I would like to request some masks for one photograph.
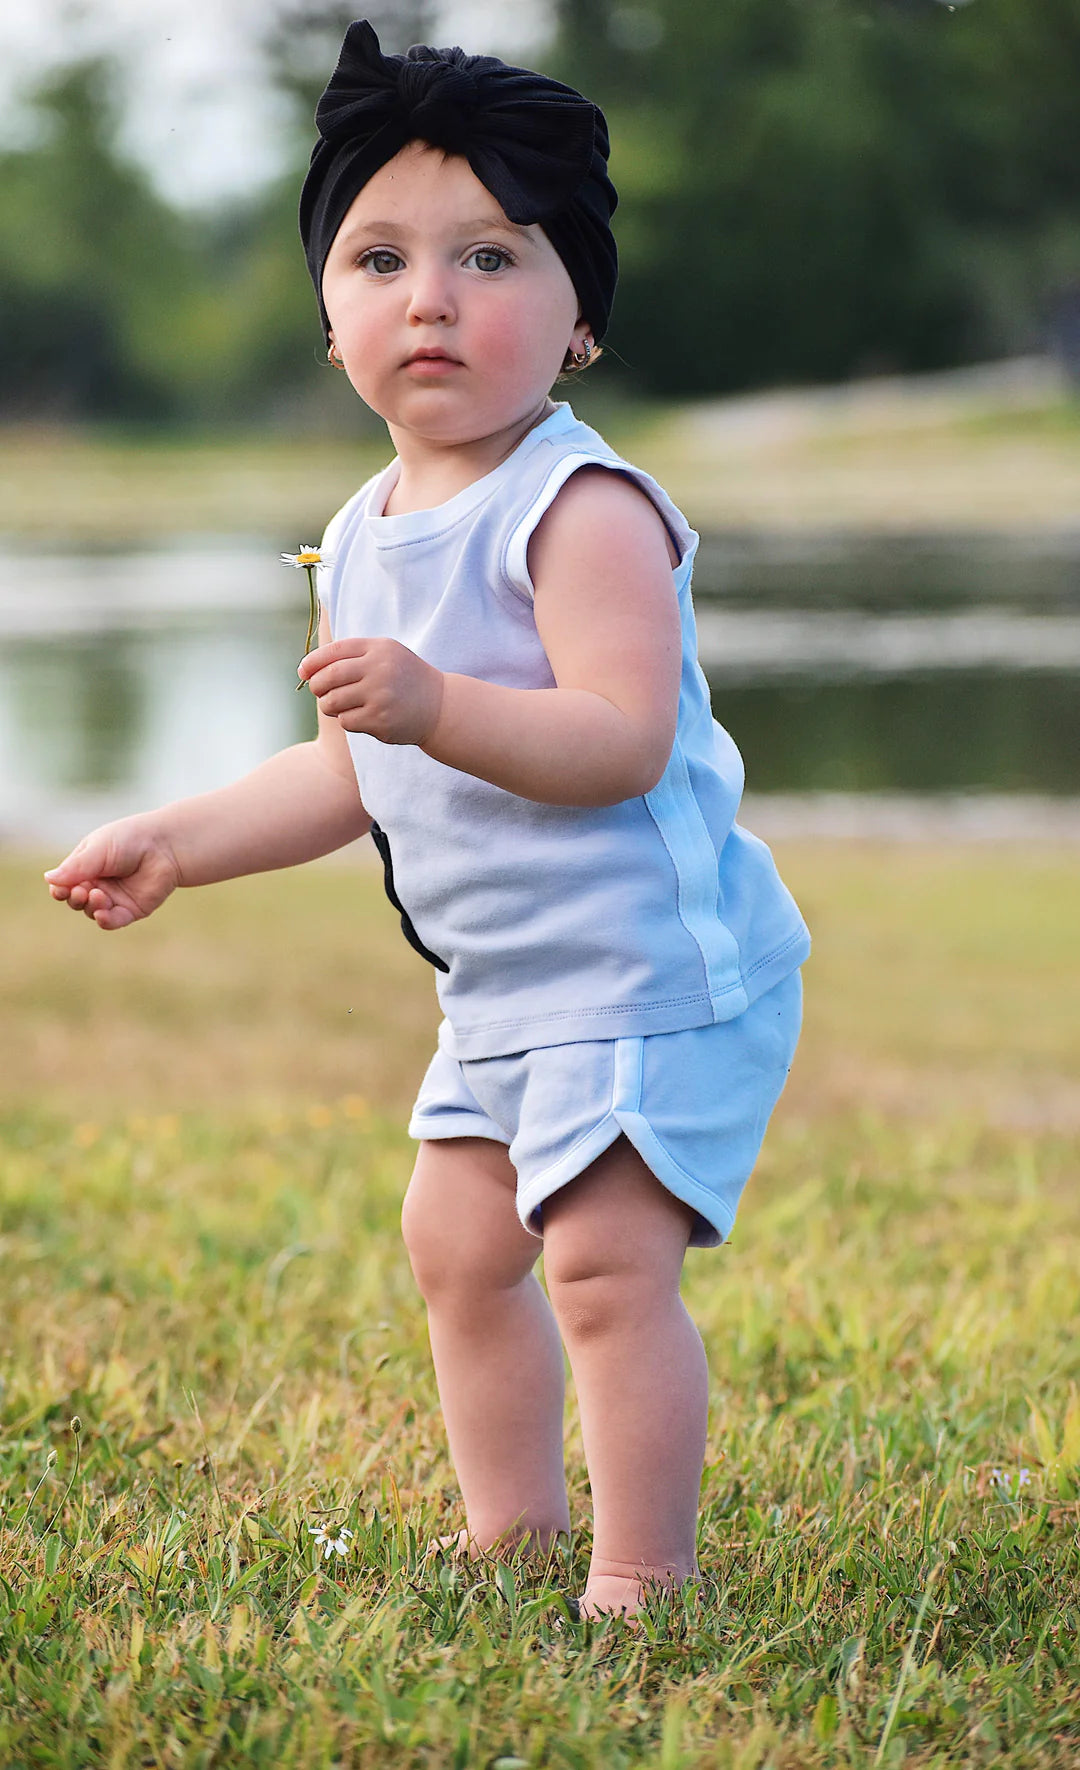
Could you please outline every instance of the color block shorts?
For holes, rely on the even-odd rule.
[[[696,1212],[690,1246],[716,1246],[728,1237],[772,1112],[788,1076],[801,1025],[803,987],[797,971],[760,997],[736,1019],[673,1033],[546,1046],[505,1056],[459,1061],[438,1049],[423,1079],[408,1130],[415,1140],[481,1136],[504,1144],[517,1174],[516,1210],[525,1229],[542,1238],[542,1201],[582,1171],[623,1132],[659,1181]]]

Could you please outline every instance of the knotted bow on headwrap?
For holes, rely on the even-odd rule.
[[[417,45],[403,55],[383,55],[371,23],[362,19],[349,26],[335,71],[316,109],[319,136],[300,198],[300,229],[325,331],[330,331],[321,291],[322,270],[334,238],[354,198],[374,173],[410,141],[419,139],[464,158],[513,223],[541,225],[567,269],[597,342],[606,330],[617,277],[617,253],[609,221],[618,199],[607,173],[608,133],[602,111],[573,89],[543,75],[507,65],[497,58]]]

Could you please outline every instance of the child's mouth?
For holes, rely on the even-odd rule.
[[[442,353],[418,353],[407,359],[404,367],[421,375],[441,375],[464,366],[459,360]]]

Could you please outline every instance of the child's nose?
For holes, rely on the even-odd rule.
[[[408,319],[414,323],[423,324],[447,323],[452,322],[456,316],[453,299],[445,272],[436,267],[417,269],[411,281],[408,309]]]

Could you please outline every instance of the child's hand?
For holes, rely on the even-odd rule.
[[[434,731],[442,707],[443,673],[393,638],[377,637],[341,639],[314,649],[301,662],[298,673],[316,695],[321,713],[336,718],[345,731],[369,734],[387,744],[424,744]]]
[[[100,827],[82,840],[60,864],[44,874],[53,898],[83,913],[105,930],[119,929],[150,915],[181,882],[176,860],[169,846],[144,818],[133,817]]]

